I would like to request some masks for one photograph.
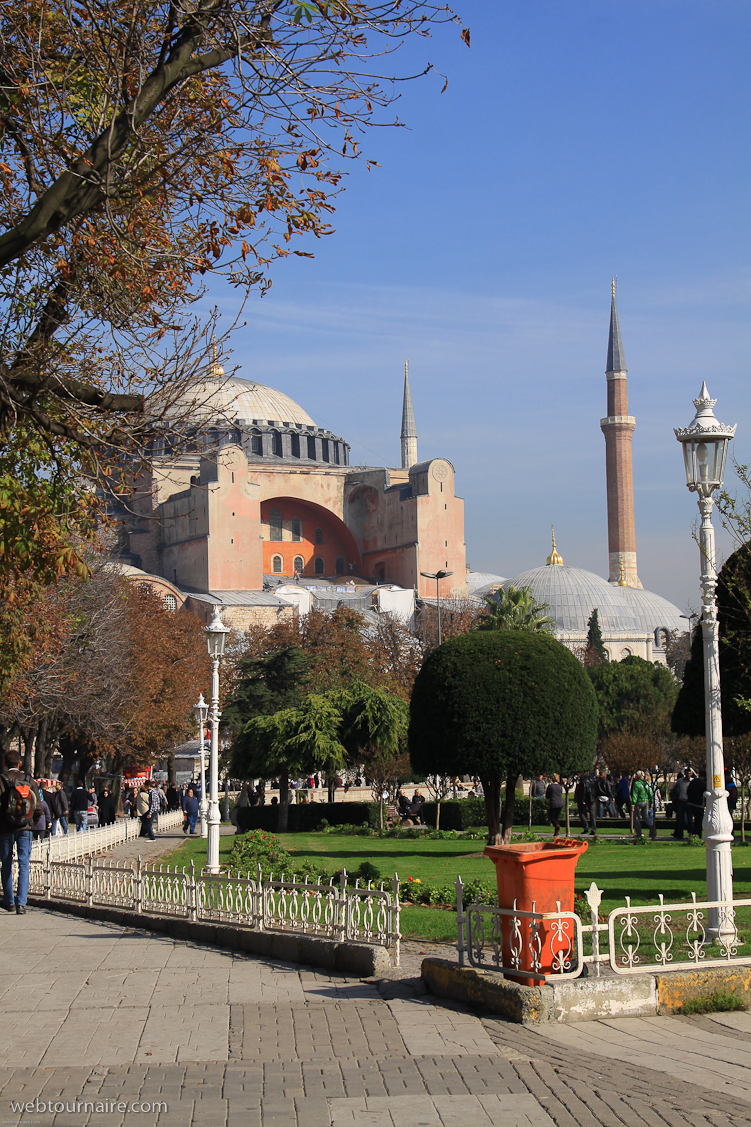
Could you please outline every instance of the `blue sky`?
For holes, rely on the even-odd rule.
[[[405,47],[395,65],[405,74],[430,62],[450,80],[445,94],[436,75],[403,86],[399,115],[409,128],[372,131],[363,149],[382,166],[370,172],[351,165],[334,221],[336,233],[314,244],[315,260],[293,259],[275,267],[269,296],[251,298],[232,344],[240,375],[280,388],[352,445],[352,463],[398,464],[403,363],[409,357],[420,457],[446,456],[456,467],[458,493],[465,498],[467,555],[472,568],[511,576],[546,561],[552,522],[565,563],[608,574],[604,442],[598,423],[606,403],[605,369],[611,274],[618,274],[618,305],[629,378],[630,411],[638,421],[633,443],[638,563],[643,584],[681,606],[698,606],[699,554],[690,532],[697,506],[685,487],[680,452],[671,427],[687,425],[703,378],[718,401],[717,417],[738,426],[736,457],[751,462],[749,206],[749,50],[751,6],[726,0],[720,2],[557,2],[472,0],[455,6],[472,35],[469,51],[451,26]],[[210,293],[226,317],[232,316],[233,296],[216,284]],[[733,546],[720,535],[722,553]]]

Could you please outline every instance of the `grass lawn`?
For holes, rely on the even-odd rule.
[[[471,880],[494,881],[494,867],[482,854],[483,842],[458,839],[433,840],[338,836],[319,833],[279,835],[281,843],[293,856],[312,859],[330,869],[356,870],[364,859],[376,866],[385,882],[397,871],[402,882],[411,876],[427,886],[448,885],[460,874],[465,883]],[[694,891],[700,901],[706,895],[705,854],[704,847],[690,847],[676,842],[660,841],[638,846],[601,841],[589,847],[577,864],[575,890],[582,893],[594,880],[603,891],[601,915],[623,905],[626,894],[631,896],[633,905],[656,903],[661,892],[667,903],[688,900]],[[428,940],[456,941],[455,912],[438,908],[406,906],[401,913],[403,935]],[[735,898],[751,898],[751,848],[733,848]],[[199,838],[189,839],[165,860],[171,867],[187,866],[192,858],[198,870],[205,862],[206,842]],[[220,837],[220,864],[228,859],[235,837],[230,835]]]

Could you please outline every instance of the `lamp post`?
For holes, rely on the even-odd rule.
[[[201,798],[199,806],[200,826],[200,834],[203,839],[207,837],[207,807],[205,780],[204,743],[204,735],[208,712],[208,707],[201,692],[197,704],[193,706],[193,712],[199,729]]]
[[[714,504],[712,493],[722,487],[728,448],[737,427],[725,427],[716,420],[713,411],[716,400],[711,400],[704,381],[698,400],[694,400],[697,414],[688,428],[675,428],[676,439],[682,443],[688,490],[696,492],[701,517],[700,538],[702,609],[700,617],[703,639],[707,786],[703,830],[706,847],[708,900],[729,903],[731,912],[733,895],[731,843],[733,836],[733,825],[726,801],[720,689],[719,646],[719,629],[715,591],[717,579],[715,563],[715,539],[711,516]],[[732,920],[725,926],[728,908],[710,909],[708,933],[712,938],[733,930]]]
[[[439,582],[442,579],[453,575],[453,571],[440,570],[435,573],[430,573],[420,572],[422,576],[436,581],[437,608],[438,622],[438,641],[439,647],[442,643],[440,607]]]
[[[218,732],[220,715],[219,708],[219,663],[224,653],[226,636],[230,629],[223,624],[220,615],[220,607],[215,606],[213,620],[204,630],[207,640],[208,650],[212,663],[212,689],[210,719],[211,723],[209,804],[208,817],[207,868],[209,873],[219,874],[219,856],[220,816],[218,796]]]

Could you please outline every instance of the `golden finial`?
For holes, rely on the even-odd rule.
[[[563,560],[556,549],[556,543],[555,539],[554,526],[551,524],[552,542],[552,551],[546,561],[546,566],[559,566],[563,565]]]
[[[217,349],[215,336],[212,336],[212,362],[210,370],[211,377],[219,378],[225,375],[224,369],[218,361]]]
[[[616,279],[614,275],[611,282],[611,290],[612,298],[615,299],[616,283]]]
[[[620,586],[624,586],[628,585],[625,576],[625,572],[623,556],[621,556],[619,563],[619,577],[617,585]]]

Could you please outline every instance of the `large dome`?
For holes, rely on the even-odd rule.
[[[630,606],[636,618],[642,629],[651,631],[662,629],[684,633],[688,631],[688,621],[682,616],[678,607],[656,594],[645,590],[629,587],[617,588]]]
[[[281,426],[298,424],[308,427],[315,427],[315,423],[304,409],[282,392],[264,385],[237,377],[218,376],[197,380],[182,398],[183,404],[191,404],[202,419],[216,423],[236,421]]]
[[[654,630],[658,622],[647,628],[641,626],[631,605],[623,596],[623,592],[630,589],[611,585],[603,578],[586,570],[558,564],[544,566],[524,572],[504,584],[505,589],[512,584],[515,588],[529,587],[536,602],[548,604],[550,617],[554,619],[556,632],[586,633],[589,617],[596,607],[602,633],[644,633],[645,629]]]

